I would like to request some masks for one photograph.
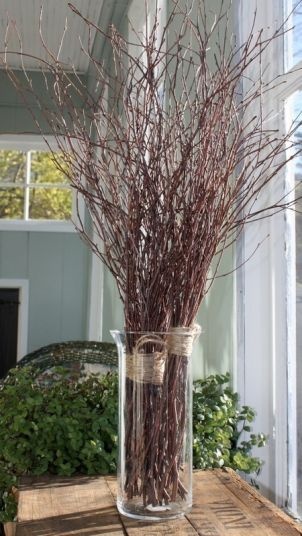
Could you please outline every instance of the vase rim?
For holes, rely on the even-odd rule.
[[[137,331],[135,330],[110,330],[111,335],[117,334],[122,335],[126,334],[133,335],[144,335],[148,334],[161,335],[167,335],[171,334],[175,335],[175,330],[179,328],[177,327],[173,328],[173,327],[166,331],[146,330]],[[192,335],[194,332],[194,328],[190,328],[186,326],[184,327],[179,326],[183,330],[178,334],[181,335]],[[199,330],[196,330],[196,335],[199,334],[203,333],[202,327],[198,326]]]

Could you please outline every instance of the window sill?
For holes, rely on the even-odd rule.
[[[74,224],[70,221],[39,220],[24,221],[20,220],[0,220],[0,231],[23,231],[32,232],[30,231],[39,232],[68,232],[66,233],[76,232]]]

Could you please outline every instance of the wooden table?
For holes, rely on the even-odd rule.
[[[21,483],[18,514],[17,536],[63,536],[78,535],[95,536],[99,535],[118,536],[122,535],[137,536],[177,535],[200,536],[295,536],[302,535],[302,527],[295,522],[246,483],[231,470],[215,470],[203,472],[199,471],[194,473],[194,505],[191,513],[182,519],[157,523],[136,522],[119,515],[115,506],[115,497],[116,483],[114,477],[28,478]]]

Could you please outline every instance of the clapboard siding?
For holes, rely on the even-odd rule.
[[[89,265],[89,250],[75,233],[54,233],[2,231],[0,235],[0,279],[27,279],[29,283],[29,318],[28,351],[34,350],[40,346],[53,342],[71,339],[86,339],[87,325],[87,296]]]

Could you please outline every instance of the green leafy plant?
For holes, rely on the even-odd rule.
[[[250,454],[253,447],[261,447],[265,445],[267,438],[264,434],[251,434],[251,424],[256,416],[254,410],[248,406],[239,407],[238,394],[233,392],[228,386],[230,378],[229,374],[223,375],[212,375],[203,380],[194,381],[193,392],[193,464],[196,469],[202,469],[225,466],[247,473],[258,473],[263,462]]]
[[[0,523],[5,523],[9,521],[13,521],[16,517],[17,513],[17,500],[16,493],[17,477],[9,472],[2,462],[0,465]]]
[[[12,520],[16,517],[17,508],[15,491],[18,477],[28,474],[37,475],[48,473],[70,476],[75,473],[92,474],[104,474],[116,471],[117,447],[118,383],[117,374],[113,372],[102,376],[93,375],[79,378],[63,368],[57,368],[49,375],[38,377],[36,368],[28,367],[12,369],[0,389],[0,523]],[[260,470],[261,461],[251,455],[251,447],[264,445],[266,439],[263,434],[250,434],[248,438],[241,439],[243,432],[250,433],[250,424],[256,415],[250,407],[238,405],[238,395],[224,385],[229,382],[229,374],[210,376],[204,380],[195,380],[193,390],[193,430],[194,434],[193,463],[195,468],[206,468],[228,466],[248,473]]]
[[[69,475],[76,473],[93,474],[105,474],[116,471],[117,446],[117,375],[112,373],[102,376],[91,375],[75,381],[63,370],[56,370],[54,382],[49,376],[43,384],[36,379],[36,372],[30,367],[12,370],[0,390],[0,521],[4,522],[14,518],[16,511],[15,498],[11,491],[18,477],[27,474],[40,475],[46,473]]]

